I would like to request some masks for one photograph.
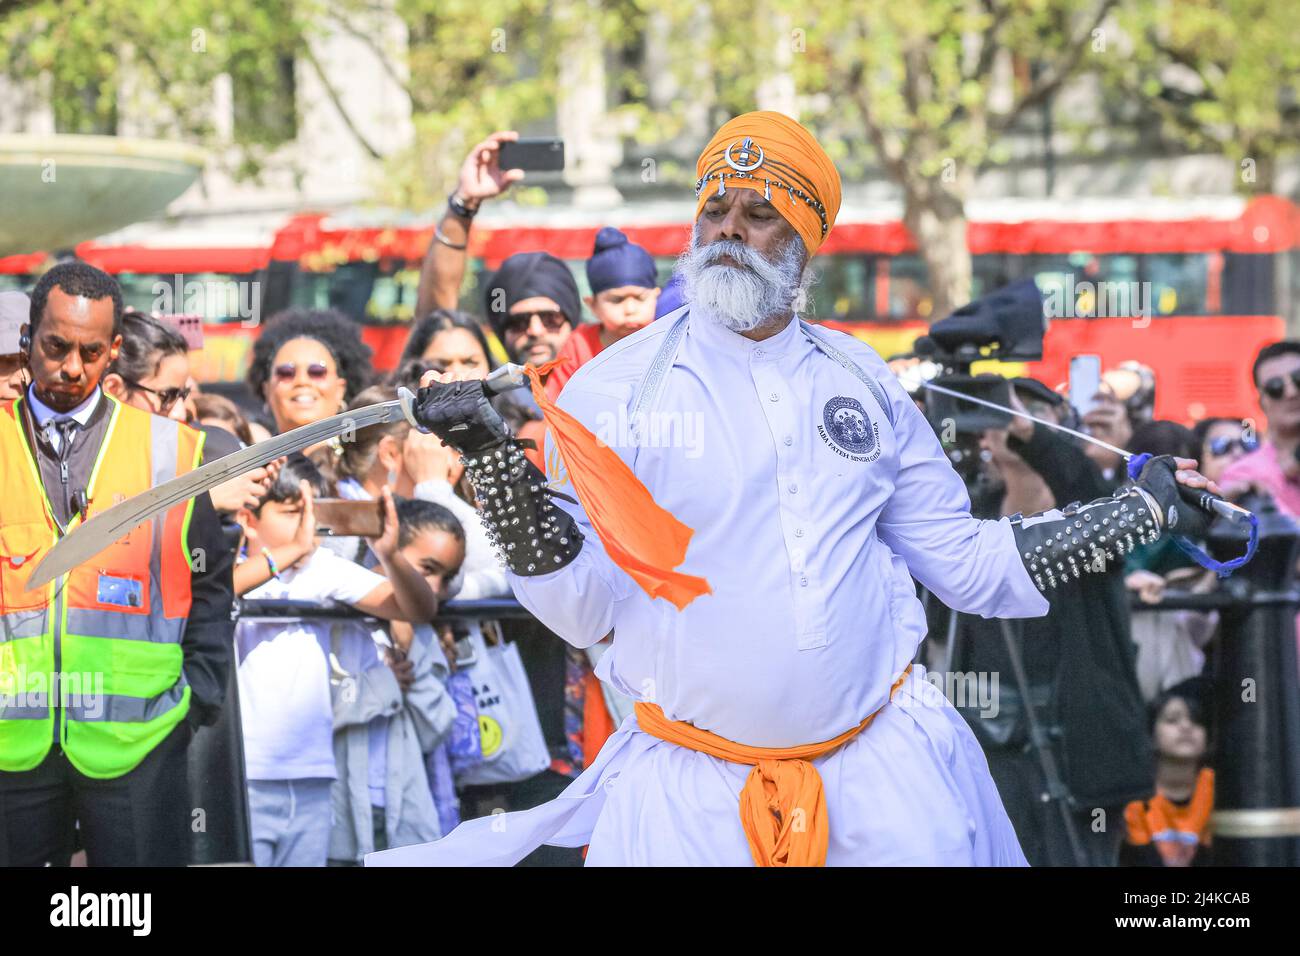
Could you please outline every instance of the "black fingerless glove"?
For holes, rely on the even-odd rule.
[[[418,389],[413,410],[416,420],[424,429],[437,435],[445,443],[463,454],[474,454],[503,447],[512,436],[509,427],[490,403],[490,396],[481,380],[439,383]]]
[[[1173,456],[1163,455],[1152,458],[1146,462],[1135,484],[1152,497],[1160,509],[1160,522],[1164,532],[1194,538],[1202,538],[1207,534],[1211,519],[1196,502],[1204,492],[1178,484],[1176,477],[1177,466]]]

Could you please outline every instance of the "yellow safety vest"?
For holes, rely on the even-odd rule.
[[[177,506],[131,531],[82,565],[43,588],[28,592],[25,582],[60,533],[22,424],[22,398],[0,406],[0,647],[0,771],[19,772],[38,767],[56,741],[78,771],[92,778],[113,779],[134,769],[189,711],[190,691],[184,675],[181,641],[191,604],[191,564],[186,539],[193,501]],[[110,421],[86,489],[89,517],[198,465],[204,435],[189,427],[101,396],[111,404]],[[69,521],[69,531],[81,522],[79,514]]]

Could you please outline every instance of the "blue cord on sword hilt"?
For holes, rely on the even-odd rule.
[[[1258,517],[1249,511],[1231,504],[1205,491],[1201,494],[1197,506],[1207,513],[1237,518],[1244,516],[1249,521],[1250,531],[1245,553],[1241,556],[1224,562],[1217,561],[1187,537],[1175,534],[1171,535],[1175,545],[1200,566],[1214,572],[1220,579],[1224,579],[1251,560],[1256,552],[1258,541]],[[1130,456],[1128,463],[1128,476],[1136,482],[1145,464],[1154,456],[1147,453]]]

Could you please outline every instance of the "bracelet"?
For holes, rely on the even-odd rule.
[[[440,227],[435,227],[434,238],[436,241],[452,249],[459,250],[463,250],[467,249],[467,243],[456,244],[442,234]]]
[[[479,210],[479,206],[470,207],[466,205],[465,201],[460,199],[454,190],[449,196],[447,201],[450,211],[456,216],[463,219],[472,220]]]
[[[272,576],[279,581],[280,578],[280,571],[269,548],[262,546],[261,552],[266,561]]]

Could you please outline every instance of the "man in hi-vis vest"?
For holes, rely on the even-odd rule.
[[[21,343],[32,381],[21,398],[0,404],[0,739],[0,865],[64,865],[73,852],[77,830],[91,865],[185,865],[191,824],[201,822],[188,798],[187,749],[195,727],[214,721],[222,702],[232,651],[232,563],[210,500],[206,493],[140,526],[79,567],[43,588],[26,591],[28,575],[61,535],[96,513],[197,466],[203,436],[187,426],[120,403],[101,391],[99,380],[121,345],[122,296],[115,279],[81,262],[56,265],[36,285]]]

